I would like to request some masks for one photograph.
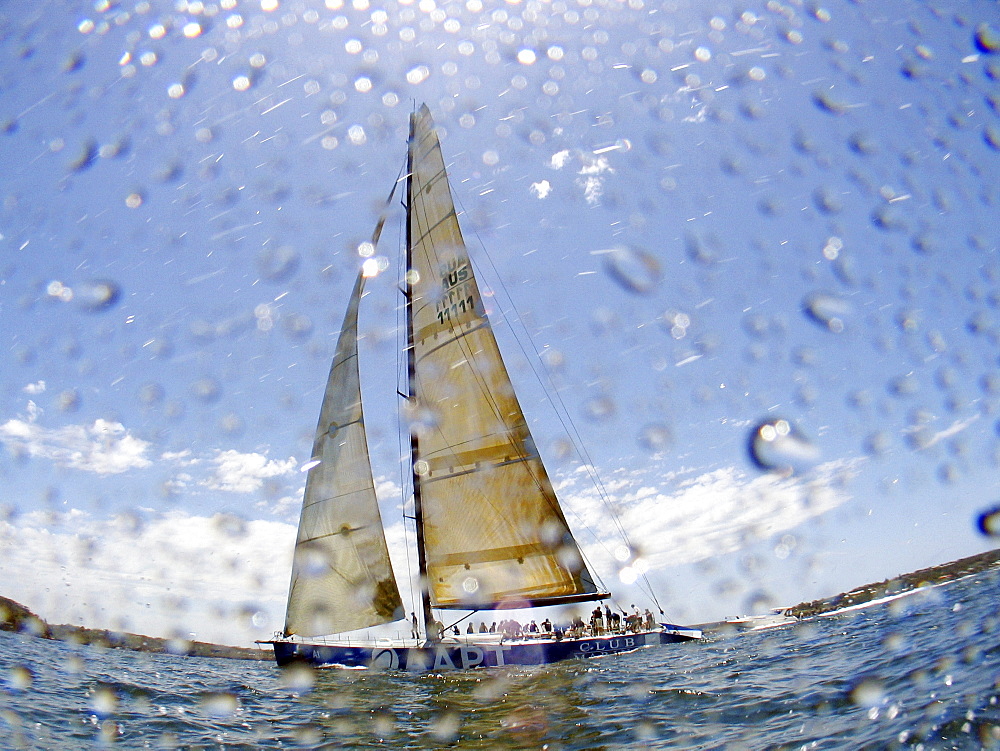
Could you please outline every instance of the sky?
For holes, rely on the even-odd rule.
[[[668,617],[692,624],[812,599],[996,547],[977,521],[1000,505],[1000,309],[997,214],[1000,203],[1000,13],[991,1],[938,10],[916,2],[764,3],[603,1],[462,3],[283,0],[98,2],[76,8],[52,1],[0,9],[0,589],[48,620],[237,644],[268,637],[282,625],[298,508],[323,386],[363,244],[404,162],[408,113],[426,101],[438,124],[462,223],[523,408],[584,552],[622,604],[649,605],[630,581],[644,569]],[[362,304],[360,348],[371,449],[395,570],[404,581],[415,566],[404,548],[396,362],[401,211],[396,206],[377,252],[388,260]],[[632,540],[624,549],[587,470],[597,472]],[[550,389],[534,380],[543,363]],[[578,434],[584,456],[568,447]]]

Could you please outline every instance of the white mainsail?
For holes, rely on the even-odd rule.
[[[314,442],[312,461],[317,463],[309,469],[298,530],[286,616],[285,633],[312,636],[343,632],[398,620],[405,616],[390,562],[374,486],[363,420],[358,362],[358,309],[365,279],[360,273],[348,306],[326,388]]]
[[[469,260],[452,199],[438,137],[426,105],[412,116],[408,207],[410,266],[408,270],[412,333],[412,398],[421,417],[416,426],[414,476],[419,488],[427,588],[434,608],[480,609],[503,604],[513,606],[554,604],[602,598],[570,532],[528,429],[495,340]]]

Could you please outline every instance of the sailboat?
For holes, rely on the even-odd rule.
[[[407,411],[411,417],[410,454],[421,617],[407,616],[393,572],[375,491],[365,432],[358,360],[358,314],[369,266],[363,265],[351,293],[326,388],[307,474],[283,631],[269,641],[279,665],[301,662],[323,667],[382,668],[411,671],[542,664],[577,657],[590,657],[700,638],[701,631],[632,614],[616,626],[610,608],[595,610],[588,624],[578,617],[567,629],[544,622],[526,633],[506,622],[494,632],[446,630],[434,611],[501,611],[604,600],[611,595],[598,587],[571,532],[526,423],[498,347],[466,249],[450,189],[440,143],[428,108],[424,105],[411,115],[405,182],[406,230],[405,284],[407,389]],[[396,621],[404,621],[411,638],[371,639],[337,636]],[[385,218],[384,211],[371,240],[376,246]]]

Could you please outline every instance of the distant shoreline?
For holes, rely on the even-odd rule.
[[[793,606],[781,608],[781,614],[798,619],[810,618],[858,608],[881,601],[888,601],[923,589],[941,585],[1000,566],[1000,549],[923,569],[879,582],[868,584],[834,596],[801,603]],[[721,621],[697,625],[708,633],[731,631],[733,621]]]
[[[985,571],[1000,566],[1000,549],[979,554],[936,566],[923,569],[880,582],[865,585],[833,597],[804,602],[786,609],[788,614],[797,618],[806,618],[847,608],[926,587],[946,583],[970,575]]]
[[[103,629],[93,629],[63,624],[51,625],[21,604],[0,596],[0,631],[24,633],[35,637],[103,647],[172,655],[267,661],[273,659],[269,650],[239,647],[178,639],[168,639]],[[801,603],[784,609],[784,613],[797,618],[807,618],[840,610],[927,587],[945,583],[1000,566],[1000,549],[998,549],[863,586],[835,596]]]
[[[149,653],[261,661],[273,659],[269,650],[239,647],[187,640],[181,638],[169,639],[103,629],[92,629],[80,626],[48,623],[23,605],[7,598],[0,597],[0,631],[17,632],[40,638],[108,648],[122,649]]]

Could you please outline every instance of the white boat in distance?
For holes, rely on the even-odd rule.
[[[570,530],[524,418],[493,333],[463,240],[437,135],[426,104],[411,115],[406,177],[405,306],[406,310],[407,412],[417,422],[409,432],[421,619],[412,613],[412,638],[400,640],[331,637],[407,618],[392,569],[376,496],[363,419],[358,358],[358,312],[367,273],[363,266],[351,294],[322,404],[302,506],[283,633],[268,641],[280,666],[302,661],[317,666],[434,670],[547,663],[575,657],[594,656],[701,638],[699,630],[632,616],[618,621],[598,606],[588,625],[578,619],[573,629],[545,628],[536,633],[444,633],[433,611],[510,610],[603,600],[611,595],[598,587]],[[385,216],[371,238],[377,244]]]

